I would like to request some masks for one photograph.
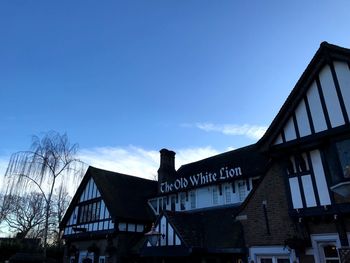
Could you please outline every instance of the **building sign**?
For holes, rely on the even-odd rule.
[[[242,175],[241,167],[235,167],[231,168],[225,167],[221,167],[218,172],[201,172],[197,174],[192,175],[187,178],[181,177],[170,183],[168,181],[161,183],[160,188],[160,193],[165,193],[182,190],[186,189],[200,186],[221,181],[225,181],[232,178]]]

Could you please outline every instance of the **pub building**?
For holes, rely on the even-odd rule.
[[[241,211],[235,218],[243,224],[249,262],[267,263],[308,262],[350,262],[349,240],[350,232],[350,128],[349,120],[350,112],[350,50],[323,42],[297,83],[265,134],[257,143],[259,149],[269,155],[269,167],[257,186],[241,206]]]
[[[160,150],[161,156],[160,166],[158,172],[158,195],[148,200],[149,204],[157,218],[153,230],[159,233],[158,242],[152,246],[151,242],[146,242],[146,246],[141,250],[141,256],[157,258],[159,262],[242,262],[246,258],[242,224],[234,219],[235,214],[260,177],[263,173],[267,163],[267,158],[259,152],[255,144],[182,166],[176,172],[175,167],[175,152],[164,149]]]
[[[181,166],[177,171],[175,167],[175,152],[165,149],[160,150],[160,163],[157,182],[90,167],[74,197],[60,226],[66,241],[65,262],[180,262],[287,263],[350,262],[349,238],[350,232],[350,50],[323,42],[263,137],[255,144]]]

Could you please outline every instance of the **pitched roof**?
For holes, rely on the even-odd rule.
[[[315,77],[318,73],[329,61],[333,60],[350,62],[350,49],[348,49],[327,43],[328,42],[322,42],[319,48],[303,73],[281,108],[262,138],[256,144],[263,147],[268,147],[278,135],[280,131],[281,126],[286,122],[289,115],[292,111],[294,111],[301,99],[307,91],[309,86]]]
[[[165,211],[164,215],[168,220],[168,222],[172,225],[182,241],[184,242],[186,246],[194,248],[216,249],[235,248],[244,248],[243,230],[240,222],[235,221],[233,216],[238,207],[233,207],[231,206],[222,208],[210,209],[194,212],[179,212]]]
[[[157,182],[151,180],[109,171],[108,171],[90,166],[87,171],[71,202],[69,207],[59,227],[64,227],[77,203],[89,180],[92,177],[112,217],[114,218],[137,221],[148,222],[153,220],[154,216],[147,203],[148,198],[155,195],[157,191]]]
[[[262,172],[267,162],[267,156],[266,156],[260,152],[255,144],[237,149],[213,156],[199,161],[183,165],[177,170],[178,177],[186,177],[202,172],[204,167],[206,171],[214,172],[212,171],[218,171],[221,167],[229,167],[233,165],[241,167],[243,174],[248,176],[258,174]]]

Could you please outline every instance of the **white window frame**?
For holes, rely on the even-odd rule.
[[[260,259],[263,258],[267,258],[269,257],[273,259],[272,263],[277,262],[278,257],[279,258],[289,258],[290,263],[297,262],[299,262],[296,257],[295,251],[283,246],[258,246],[254,247],[250,247],[249,250],[249,258],[248,263],[252,260],[257,263],[260,263]]]
[[[292,262],[289,256],[287,255],[260,255],[262,256],[257,256],[257,263],[261,263],[261,259],[271,259],[272,261],[272,263],[278,263],[277,259],[289,259],[289,262],[292,263]]]
[[[232,187],[231,185],[227,185],[227,183],[224,187],[225,195],[225,203],[227,204],[231,204],[232,202],[232,194],[231,196],[232,191]]]
[[[314,256],[315,262],[319,262],[321,263],[325,262],[324,257],[323,245],[335,245],[338,250],[341,246],[338,234],[334,233],[329,233],[327,234],[315,234],[311,235],[311,240],[314,253]]]
[[[247,189],[246,182],[244,181],[238,181],[238,191],[239,201],[243,202],[245,199],[247,195]]]

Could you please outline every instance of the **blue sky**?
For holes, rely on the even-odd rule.
[[[54,130],[67,133],[71,141],[80,144],[82,160],[99,167],[146,177],[153,177],[158,166],[158,150],[164,147],[177,151],[177,164],[189,162],[231,149],[254,143],[269,125],[323,40],[346,47],[350,47],[349,1],[245,1],[165,0],[89,1],[25,1],[5,0],[0,2],[0,169],[4,170],[9,154],[29,148],[32,135]]]

